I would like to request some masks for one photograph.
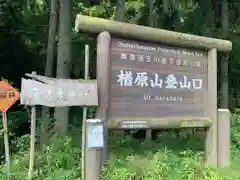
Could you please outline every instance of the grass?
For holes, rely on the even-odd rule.
[[[120,137],[109,137],[109,165],[103,171],[101,175],[106,180],[240,180],[240,120],[239,116],[235,116],[235,124],[231,130],[231,148],[232,164],[230,168],[218,169],[204,164],[203,156],[204,138],[202,133],[195,133],[192,136],[192,131],[184,129],[177,133],[174,131],[163,132],[155,141],[147,141],[133,140],[130,136]],[[41,150],[36,152],[34,171],[34,179],[39,180],[81,180],[81,143],[80,141],[81,133],[75,130],[73,135],[65,138],[59,138],[53,135],[49,140],[48,145],[44,145]],[[29,134],[15,139],[11,146],[18,151],[12,155],[12,180],[22,180],[27,178],[29,158]],[[5,165],[0,165],[0,180],[6,180],[6,169]]]
[[[143,142],[131,139],[129,136],[123,138],[111,137],[109,141],[109,166],[103,171],[102,176],[107,180],[181,180],[235,180],[240,179],[240,174],[239,170],[240,166],[240,151],[238,148],[236,142],[232,147],[232,166],[221,170],[208,166],[203,163],[203,142],[201,137],[199,136],[188,138],[188,132],[183,131],[178,138],[173,132],[164,132],[155,142]],[[43,147],[42,150],[37,152],[35,161],[34,174],[35,179],[40,180],[81,180],[81,175],[80,158],[81,152],[79,136],[73,136],[62,139],[53,136],[49,141],[49,145]],[[27,175],[29,153],[28,149],[29,143],[29,136],[26,135],[16,140],[19,151],[12,156],[13,180],[21,180],[26,179]],[[6,179],[5,169],[4,165],[0,167],[0,179]],[[238,134],[235,127],[235,129],[233,129],[235,141],[236,141]]]

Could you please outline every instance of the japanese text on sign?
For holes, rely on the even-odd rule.
[[[109,115],[114,121],[118,122],[118,119],[124,120],[126,119],[138,122],[138,121],[138,120],[149,119],[150,125],[158,123],[157,119],[180,117],[201,117],[205,115],[206,109],[206,103],[208,83],[208,63],[207,59],[208,55],[207,51],[193,49],[189,49],[161,44],[157,44],[139,41],[114,38],[112,38],[111,47],[111,65],[110,100]],[[141,126],[137,122],[137,127],[134,124],[134,128],[141,128]],[[125,124],[120,127],[131,128]]]
[[[189,81],[187,76],[183,76],[181,81],[178,81],[174,74],[170,74],[165,77],[166,78],[160,77],[161,76],[157,73],[154,73],[154,79],[150,79],[147,72],[137,72],[136,74],[136,78],[134,79],[131,71],[128,71],[120,70],[120,74],[117,75],[118,79],[117,81],[120,85],[121,86],[130,86],[137,85],[141,87],[164,88],[162,87],[173,89],[179,88],[194,89],[202,89],[203,81],[201,78],[197,79],[192,79],[190,80]]]
[[[120,59],[123,60],[127,60],[140,62],[151,63],[155,64],[159,63],[163,65],[168,65],[166,64],[181,66],[190,66],[188,65],[194,66],[200,68],[202,66],[200,61],[191,62],[186,59],[182,59],[178,58],[175,59],[171,57],[165,57],[153,56],[140,54],[128,53],[121,53],[120,55]]]

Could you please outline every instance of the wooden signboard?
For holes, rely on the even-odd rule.
[[[51,107],[77,106],[98,106],[97,85],[97,80],[81,80],[59,79],[50,78],[42,76],[35,75],[38,81],[27,79],[22,78],[22,83],[21,92],[22,90],[20,101],[21,99],[21,104],[28,105],[41,105]],[[28,74],[28,76],[33,76]]]
[[[201,127],[210,126],[211,122],[209,113],[208,84],[208,52],[206,51],[179,47],[161,44],[157,44],[125,39],[111,38],[110,53],[110,58],[111,64],[110,68],[109,99],[109,119],[108,124],[110,128],[142,128],[187,127]]]
[[[207,127],[205,147],[206,162],[212,165],[229,165],[229,159],[230,145],[223,142],[219,135],[222,134],[228,136],[227,142],[229,142],[229,122],[229,115],[228,111],[217,111],[217,51],[224,52],[229,52],[232,48],[232,42],[225,40],[212,38],[177,32],[169,31],[163,29],[146,27],[138,25],[99,18],[86,16],[78,14],[76,18],[75,25],[75,30],[83,32],[99,34],[97,41],[97,72],[99,103],[96,114],[98,118],[104,120],[105,148],[102,155],[103,163],[107,158],[107,143],[108,129],[131,128],[158,128]],[[89,167],[87,179],[91,179],[92,171],[97,175],[93,178],[100,178],[99,165],[98,170],[94,171]],[[95,165],[100,156],[100,152],[96,151],[91,153],[91,157],[97,157],[90,162]],[[223,127],[228,127],[225,133]],[[220,120],[225,118],[225,122]],[[220,149],[226,149],[221,152]],[[227,156],[226,160],[223,156]]]

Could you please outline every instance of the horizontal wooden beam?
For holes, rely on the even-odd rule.
[[[79,83],[84,84],[84,83],[88,84],[89,83],[93,83],[97,84],[97,80],[83,79],[69,79],[55,78],[44,76],[39,75],[35,75],[28,73],[26,73],[25,76],[29,77],[35,80],[48,84],[55,85],[60,82],[61,83],[68,83],[66,84],[75,83]]]
[[[158,117],[160,118],[152,117],[125,117],[123,118],[118,117],[114,118],[109,118],[107,125],[109,129],[124,129],[124,121],[134,121],[137,123],[133,123],[133,129],[145,129],[148,128],[155,129],[174,128],[183,128],[202,127],[210,127],[212,126],[212,122],[209,118],[203,117],[168,117],[164,118]],[[144,125],[147,127],[139,128],[139,127],[139,125]]]
[[[77,15],[75,22],[75,31],[80,31],[90,33],[99,33],[105,31],[107,31],[114,36],[127,38],[132,39],[147,41],[162,43],[179,46],[184,47],[203,49],[207,50],[215,48],[219,51],[224,52],[228,52],[232,50],[232,42],[228,41],[229,40],[224,40],[213,38],[199,36],[183,33],[176,32],[160,29],[143,26],[104,19],[100,18],[93,17],[81,15]]]

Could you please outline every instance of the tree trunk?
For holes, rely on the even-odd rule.
[[[227,55],[223,55],[221,59],[221,88],[220,107],[223,108],[228,108],[228,57]],[[227,38],[228,36],[229,27],[228,14],[228,4],[227,0],[222,0],[221,8],[222,24],[222,32],[223,38]]]
[[[215,30],[214,19],[215,21],[215,15],[212,4],[211,0],[203,0],[199,2],[200,6],[202,17],[204,17],[204,22],[203,26],[204,31],[202,32],[204,36],[206,36],[210,37],[214,34],[213,30]]]
[[[125,18],[125,0],[117,0],[116,7],[116,20],[119,21],[124,22]]]
[[[60,7],[59,24],[59,39],[58,46],[57,67],[57,78],[69,78],[70,74],[71,64],[71,28],[72,14],[71,10],[72,8],[72,4],[71,0],[59,0]],[[59,133],[59,135],[66,135],[68,130],[68,123],[69,107],[57,107],[59,108],[55,108],[56,128],[57,133]]]
[[[49,27],[48,39],[47,52],[47,57],[45,67],[45,73],[44,75],[48,77],[52,77],[53,75],[54,56],[55,50],[55,45],[57,22],[57,0],[51,0],[50,12]],[[48,116],[49,114],[50,116],[50,108],[46,107],[43,107],[42,110],[42,115],[43,125],[41,131],[41,144],[44,143],[49,125],[50,124],[50,120]]]
[[[153,27],[154,25],[154,21],[153,17],[154,11],[154,0],[149,0],[146,2],[145,0],[145,3],[148,3],[146,4],[148,7],[148,25],[149,27]],[[152,129],[148,129],[146,132],[146,140],[148,140],[152,139]]]
[[[148,9],[149,9],[148,13],[149,11],[148,16],[148,26],[150,27],[154,27],[154,0],[148,0]]]

